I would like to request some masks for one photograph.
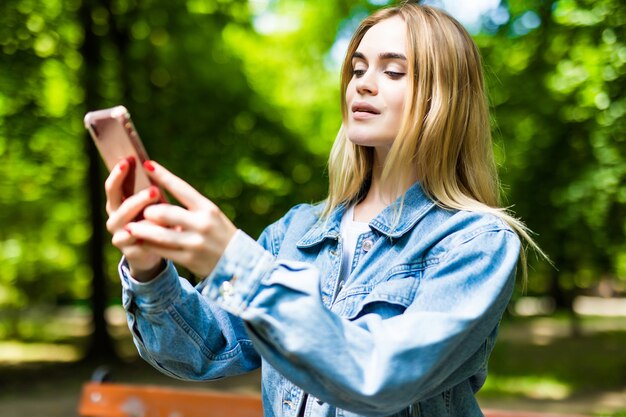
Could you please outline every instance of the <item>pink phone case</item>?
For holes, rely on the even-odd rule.
[[[143,189],[147,188],[153,184],[144,171],[142,166],[144,161],[149,159],[145,149],[130,118],[130,114],[125,107],[120,105],[116,107],[94,111],[87,113],[84,118],[84,123],[110,172],[120,160],[132,157],[136,163],[131,164],[129,172],[123,186],[123,194],[127,197]]]

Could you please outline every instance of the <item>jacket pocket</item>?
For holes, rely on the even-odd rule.
[[[345,288],[345,293],[338,297],[337,304],[341,304],[342,308],[337,310],[342,317],[353,320],[367,314],[376,314],[383,318],[389,318],[403,313],[412,302],[420,282],[421,270],[402,265],[390,270],[387,279],[375,285],[362,285]]]

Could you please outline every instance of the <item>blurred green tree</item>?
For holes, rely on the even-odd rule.
[[[626,127],[623,116],[626,111],[625,87],[626,55],[625,37],[626,7],[619,0],[585,1],[562,0],[554,1],[523,1],[509,0],[508,5],[509,20],[494,33],[481,35],[477,38],[483,50],[497,123],[496,136],[505,149],[501,162],[508,200],[517,212],[537,234],[537,240],[554,260],[556,270],[544,263],[537,265],[530,281],[530,291],[551,294],[559,306],[571,309],[573,296],[582,289],[589,289],[605,275],[625,278],[626,232]]]
[[[322,175],[313,175],[313,167],[323,169],[324,159],[310,152],[273,104],[254,90],[225,32],[241,34],[252,31],[247,3],[235,1],[169,3],[165,2],[137,3],[133,1],[50,1],[43,5],[27,0],[13,0],[2,3],[0,21],[0,146],[1,168],[0,291],[1,337],[29,337],[20,326],[20,314],[30,306],[53,306],[69,303],[89,304],[94,311],[95,332],[90,353],[96,356],[112,355],[103,311],[119,291],[115,269],[120,254],[110,247],[108,235],[104,233],[103,190],[104,169],[83,129],[81,119],[86,111],[122,103],[129,108],[151,155],[213,199],[243,229],[254,235],[297,202],[321,200],[325,187]]]
[[[18,318],[24,308],[36,306],[41,309],[88,296],[91,271],[85,260],[84,246],[91,234],[88,224],[87,200],[83,182],[87,162],[82,155],[83,138],[78,114],[84,91],[79,81],[78,71],[82,64],[82,56],[77,52],[84,36],[76,18],[76,2],[54,0],[43,2],[8,0],[0,4],[0,225],[0,307],[3,317],[0,323],[0,335],[7,337],[37,337],[28,329],[20,329]]]
[[[64,304],[88,305],[94,312],[94,356],[110,353],[103,310],[109,303],[119,303],[116,267],[119,257],[104,230],[103,167],[81,124],[87,110],[124,103],[129,109],[151,156],[184,178],[218,204],[242,228],[254,236],[295,203],[319,201],[325,194],[324,162],[340,122],[338,79],[342,50],[357,22],[381,1],[343,0],[333,2],[205,0],[139,2],[135,0],[4,0],[0,5],[0,286],[0,337],[37,337],[36,332],[20,325],[20,316],[27,307],[45,309]],[[625,174],[625,8],[619,0],[507,1],[498,9],[499,15],[486,15],[477,41],[482,48],[496,123],[495,130],[507,201],[538,235],[538,241],[555,261],[558,271],[537,263],[528,284],[532,293],[550,293],[567,308],[577,290],[593,286],[603,274],[626,278]]]

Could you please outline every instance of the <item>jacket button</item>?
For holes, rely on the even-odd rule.
[[[368,239],[364,240],[362,245],[363,251],[367,253],[368,252],[372,249],[373,245],[373,241],[371,239]]]
[[[233,285],[228,281],[224,281],[221,285],[219,289],[219,291],[220,295],[224,298],[228,298],[233,296],[235,292]]]

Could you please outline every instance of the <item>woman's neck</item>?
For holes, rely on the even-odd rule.
[[[388,206],[390,203],[387,198],[383,197],[380,192],[380,180],[372,178],[370,186],[364,198],[355,206],[354,213],[354,220],[356,221],[368,223]]]
[[[386,182],[384,185],[381,180],[386,152],[382,152],[378,149],[375,149],[370,185],[366,195],[355,207],[354,214],[354,220],[361,222],[369,222],[399,197],[398,192],[403,193],[405,190],[394,189],[393,185]]]

